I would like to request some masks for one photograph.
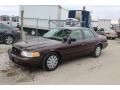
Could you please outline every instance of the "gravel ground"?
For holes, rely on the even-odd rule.
[[[120,58],[119,60],[120,54],[120,40],[118,39],[116,40],[109,40],[109,45],[102,53],[101,57],[97,58],[95,58],[88,56],[80,58],[79,59],[65,62],[61,65],[56,70],[51,72],[43,71],[42,69],[38,68],[26,68],[15,64],[10,61],[6,52],[12,46],[6,45],[0,45],[0,84],[96,84],[100,85],[107,84],[120,84],[120,77],[119,79],[120,73]]]

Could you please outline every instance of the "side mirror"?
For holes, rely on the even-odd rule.
[[[63,37],[63,43],[67,41],[69,39],[67,37]]]
[[[69,38],[68,43],[71,44],[71,42],[75,42],[77,40],[74,38]]]

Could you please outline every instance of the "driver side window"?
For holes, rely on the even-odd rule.
[[[76,30],[72,31],[72,33],[70,34],[70,38],[76,39],[77,40],[81,40],[82,38],[82,34],[80,30]]]
[[[0,31],[2,31],[2,24],[0,24]]]

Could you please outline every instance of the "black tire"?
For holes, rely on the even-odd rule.
[[[14,37],[10,35],[6,35],[8,36],[5,36],[5,44],[10,45],[14,43]]]
[[[109,37],[107,37],[107,39],[112,39]]]
[[[113,37],[112,40],[115,40],[117,38]]]
[[[91,54],[95,57],[99,57],[101,55],[102,47],[99,45],[98,44],[95,48],[94,52]],[[97,50],[98,50],[98,51],[97,52]]]
[[[53,53],[55,52],[50,52],[50,54],[49,52],[47,56],[45,56],[45,57],[42,64],[43,69],[47,71],[52,71],[56,69],[58,67],[60,59],[58,55],[59,54]],[[53,66],[55,67],[51,68],[50,67],[50,63],[47,62],[50,62],[49,58],[53,56],[55,56],[57,58],[56,62],[57,64]],[[53,61],[53,63],[54,63],[54,62]],[[49,65],[49,66],[48,67],[48,65]]]

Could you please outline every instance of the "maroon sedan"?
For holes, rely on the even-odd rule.
[[[51,71],[56,69],[60,63],[61,61],[66,60],[72,59],[77,57],[90,54],[95,57],[99,57],[101,54],[101,50],[105,48],[108,44],[107,42],[107,38],[104,36],[99,35],[95,32],[92,30],[88,28],[72,27],[62,27],[64,28],[54,29],[49,31],[41,37],[33,39],[26,41],[22,41],[15,44],[13,46],[8,52],[10,59],[11,60],[16,63],[22,65],[40,65],[46,70]]]

